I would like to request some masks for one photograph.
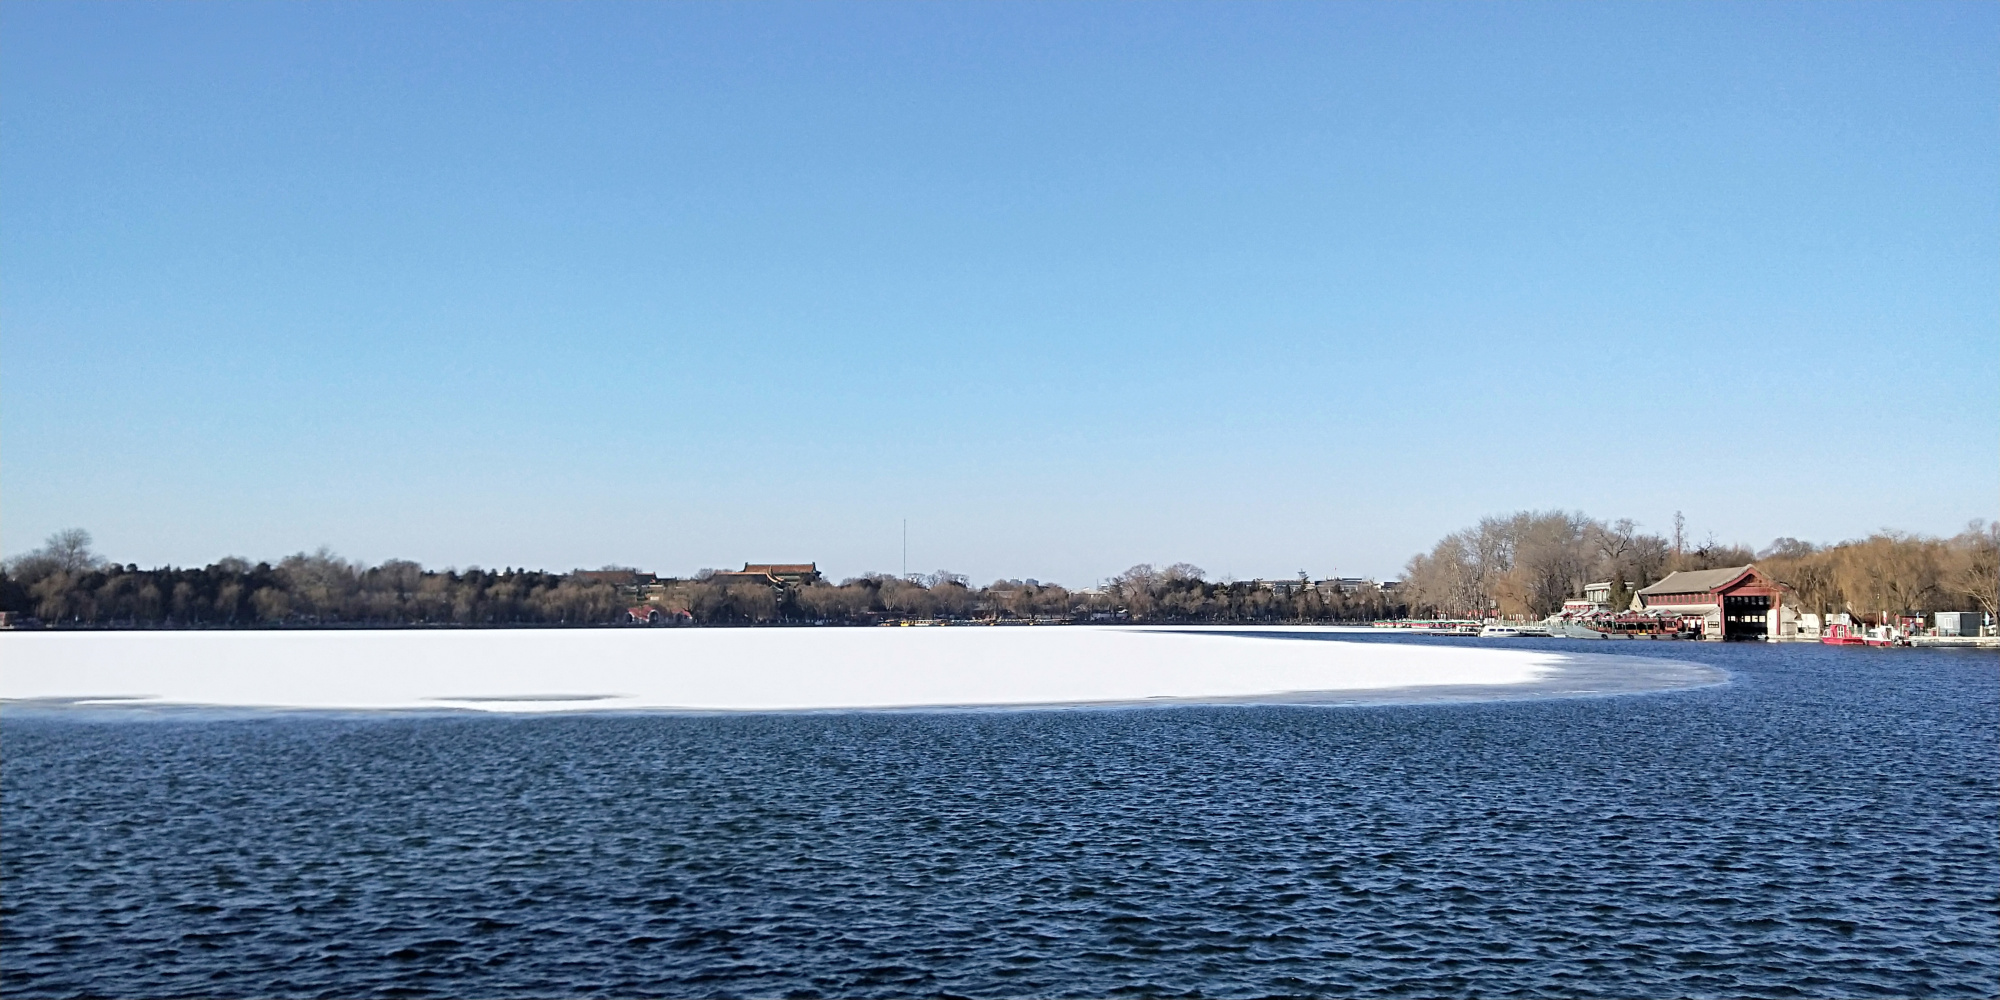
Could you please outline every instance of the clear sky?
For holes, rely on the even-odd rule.
[[[352,558],[563,569],[617,562],[675,574],[750,560],[816,560],[834,576],[900,568],[900,522],[909,519],[910,568],[1088,583],[1137,562],[1193,561],[1216,575],[1395,575],[1410,554],[1487,513],[1560,506],[1665,531],[1681,509],[1695,538],[1840,540],[1884,527],[1947,534],[2000,508],[2000,4],[89,4],[0,4],[0,548],[11,555],[72,524],[121,561],[188,564],[329,545]]]

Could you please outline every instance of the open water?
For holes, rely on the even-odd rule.
[[[0,732],[0,992],[8,996],[818,996],[1267,995],[1996,996],[2000,977],[2000,656],[1969,652],[1517,640],[1545,648],[1696,659],[1731,671],[1729,685],[1657,694],[1463,704],[629,716],[263,715],[9,713]]]

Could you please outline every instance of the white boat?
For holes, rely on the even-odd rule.
[[[1512,625],[1496,624],[1487,624],[1478,632],[1478,636],[1484,638],[1519,637],[1525,634],[1521,628]]]

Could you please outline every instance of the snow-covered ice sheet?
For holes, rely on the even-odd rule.
[[[1522,649],[1341,641],[1298,636],[1333,628],[1231,629],[1060,626],[1056,627],[556,629],[32,632],[0,636],[0,699],[276,708],[531,711],[630,709],[754,710],[1080,704],[1243,698],[1451,686],[1529,685],[1557,670],[1563,655]]]

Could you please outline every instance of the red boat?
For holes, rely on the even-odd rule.
[[[1841,623],[1833,623],[1827,627],[1827,634],[1821,638],[1820,643],[1838,645],[1863,645],[1875,647],[1887,647],[1908,644],[1907,640],[1901,637],[1895,629],[1883,626],[1864,631],[1858,631],[1852,626]]]

